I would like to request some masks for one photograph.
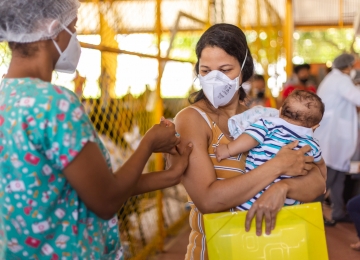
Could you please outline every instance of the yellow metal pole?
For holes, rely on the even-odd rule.
[[[261,63],[262,61],[261,62],[260,52],[259,52],[262,47],[262,45],[260,37],[261,29],[262,31],[261,24],[261,11],[260,0],[257,0],[256,3],[257,16],[256,21],[256,30],[257,34],[256,43],[256,53],[258,58],[258,62]]]
[[[115,98],[115,88],[117,65],[117,55],[113,53],[105,52],[101,52],[101,80],[100,78],[102,96],[101,99],[104,104],[108,102],[110,98]],[[111,48],[119,48],[118,42],[116,40],[116,34],[114,31],[109,25],[103,13],[100,12],[100,28],[101,44],[107,46]]]
[[[212,12],[214,3],[214,0],[208,0],[208,9],[207,22],[205,30],[206,29],[210,27],[212,22],[211,19]]]
[[[343,12],[344,2],[343,0],[339,0],[339,27],[342,28],[343,26]]]
[[[240,29],[241,28],[242,16],[244,14],[243,9],[244,11],[244,5],[245,5],[243,0],[238,0],[238,14],[237,25]]]
[[[268,62],[265,64],[263,64],[265,72],[264,78],[265,80],[265,97],[269,99],[271,107],[276,108],[276,101],[272,94],[271,90],[269,88],[267,83],[269,78],[268,71],[268,67],[269,63],[277,63],[279,56],[280,58],[280,54],[281,53],[277,52],[278,48],[274,48],[272,47],[268,49],[267,54],[266,52]],[[266,7],[267,17],[267,23],[266,27],[269,28],[264,30],[267,32],[268,38],[268,44],[271,45],[272,37],[272,33],[275,31],[278,36],[278,32],[277,28],[273,25],[273,23],[272,15],[274,15],[276,20],[279,24],[281,24],[281,20],[279,16],[276,11],[272,7],[268,1],[269,0],[264,0],[264,3]]]
[[[293,13],[293,9],[292,0],[286,0],[286,11],[285,15],[284,32],[285,54],[286,52],[286,72],[288,77],[291,76],[293,67],[292,61],[293,51],[293,32],[294,28]]]
[[[157,44],[158,52],[157,56],[158,60],[158,73],[156,93],[155,118],[155,123],[159,123],[161,118],[163,115],[163,101],[161,97],[161,80],[163,73],[163,62],[164,62],[161,58],[161,50],[160,48],[162,32],[161,9],[162,0],[156,0],[156,24]],[[161,252],[164,246],[165,230],[164,226],[163,209],[163,196],[162,191],[157,191],[157,201],[158,227],[159,237],[158,248]],[[157,171],[161,171],[164,167],[164,163],[162,154],[156,154],[155,167]]]

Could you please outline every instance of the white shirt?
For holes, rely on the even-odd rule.
[[[319,87],[317,93],[320,97],[325,105],[325,112],[319,128],[315,129],[315,137],[319,140],[322,150],[322,154],[325,161],[326,165],[335,170],[346,172],[350,170],[350,160],[354,153],[356,148],[358,129],[358,121],[356,107],[360,105],[360,91],[353,83],[349,75],[342,73],[339,69],[334,69],[324,78]]]

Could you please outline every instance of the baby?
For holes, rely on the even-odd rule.
[[[221,144],[215,148],[215,154],[218,161],[233,156],[249,151],[246,161],[246,172],[250,171],[267,161],[275,156],[282,146],[297,140],[299,141],[298,146],[294,149],[299,149],[305,145],[309,145],[313,149],[306,154],[314,157],[314,162],[319,168],[323,176],[326,177],[326,166],[324,161],[321,156],[321,151],[318,142],[313,138],[313,133],[318,126],[322,118],[324,111],[324,105],[319,97],[313,93],[301,90],[298,90],[293,92],[287,97],[279,111],[275,109],[261,107],[257,106],[229,119],[229,129],[230,133],[234,138],[239,137],[228,144]],[[271,184],[247,202],[237,207],[239,210],[246,210],[250,209],[252,205]],[[287,198],[285,202],[285,206],[300,204],[300,202],[292,199]],[[274,182],[291,177],[283,175],[276,179]]]

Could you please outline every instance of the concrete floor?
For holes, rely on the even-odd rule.
[[[355,228],[353,224],[349,223],[338,223],[333,227],[326,227],[326,236],[329,255],[329,260],[360,260],[360,252],[355,251],[350,248],[349,245],[357,241],[357,237]],[[184,260],[184,258],[188,241],[188,237],[190,232],[190,226],[185,226],[183,230],[178,234],[178,236],[172,239],[166,244],[164,253],[158,255],[155,259],[158,260]],[[330,217],[330,209],[326,206],[324,206],[324,212],[325,216]]]

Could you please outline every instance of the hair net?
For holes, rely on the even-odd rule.
[[[23,43],[34,42],[49,39],[55,36],[59,33],[66,27],[76,18],[78,9],[80,5],[79,0],[0,0],[0,41]]]
[[[335,58],[335,59],[332,65],[333,68],[342,69],[346,68],[353,65],[355,61],[355,59],[353,55],[344,53]]]

